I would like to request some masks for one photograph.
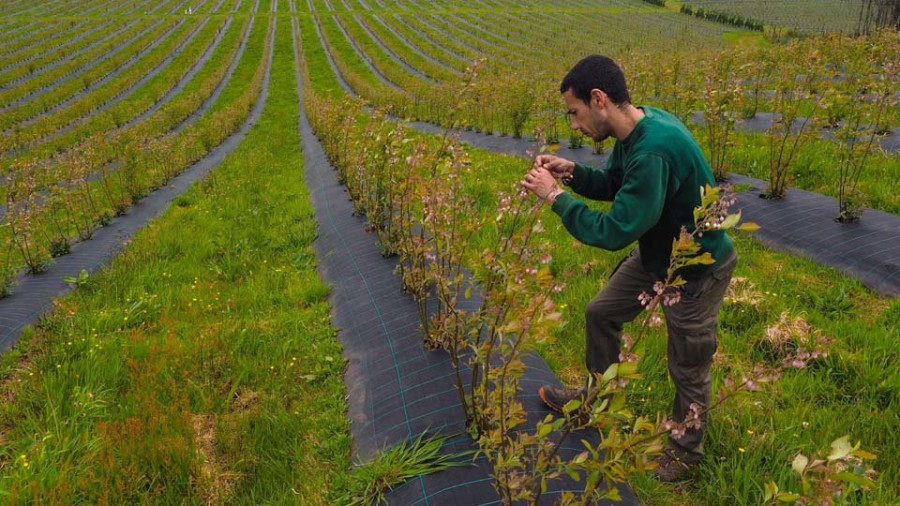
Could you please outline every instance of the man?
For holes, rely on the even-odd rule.
[[[604,169],[597,169],[552,155],[539,155],[521,185],[550,203],[569,232],[581,242],[608,250],[620,250],[637,240],[639,246],[615,269],[607,284],[586,306],[586,366],[591,373],[600,373],[619,360],[623,324],[636,318],[644,308],[637,297],[643,292],[653,293],[653,282],[665,278],[673,241],[683,226],[694,229],[693,209],[700,204],[700,186],[715,184],[709,166],[693,136],[676,117],[658,108],[632,106],[623,73],[613,60],[596,54],[579,61],[563,79],[560,88],[572,126],[598,142],[613,136],[617,141]],[[688,281],[682,288],[681,302],[664,309],[668,333],[667,365],[676,389],[672,417],[677,422],[683,421],[692,403],[710,406],[710,367],[716,347],[717,314],[738,259],[730,239],[723,231],[704,233],[699,242],[717,261],[711,266],[690,266],[679,273]],[[702,440],[706,425],[704,413],[700,429],[689,429],[679,440],[670,439],[666,452],[657,459],[656,475],[663,481],[675,481],[698,462],[703,453]],[[538,392],[546,404],[558,412],[571,399],[584,395],[586,389],[568,390],[545,386]],[[591,209],[557,185],[557,179],[587,199],[613,201],[607,214]]]

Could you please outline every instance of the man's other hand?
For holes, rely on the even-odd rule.
[[[559,179],[571,176],[574,170],[575,162],[550,154],[543,154],[538,156],[535,158],[534,169],[546,169],[554,178]]]
[[[550,171],[542,168],[532,168],[526,175],[521,184],[525,188],[544,200],[549,200],[557,195],[558,186],[556,181]]]

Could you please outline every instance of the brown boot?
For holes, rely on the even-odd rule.
[[[688,474],[699,465],[700,457],[674,448],[669,447],[664,450],[663,454],[655,459],[657,467],[653,469],[652,473],[659,481],[668,483],[685,480]]]
[[[563,413],[563,407],[569,402],[577,398],[585,399],[587,392],[585,388],[575,389],[567,389],[550,386],[544,386],[539,389],[539,395],[542,400],[550,409],[559,413]]]

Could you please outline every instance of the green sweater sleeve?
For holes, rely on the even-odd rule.
[[[615,195],[610,212],[604,213],[590,209],[585,204],[566,193],[559,195],[551,209],[560,216],[564,225],[573,236],[583,243],[609,250],[619,250],[637,240],[658,223],[665,202],[667,182],[669,175],[669,165],[661,158],[653,153],[631,159],[624,170],[624,176],[621,188]]]
[[[594,200],[611,201],[613,200],[621,182],[621,172],[616,170],[610,166],[604,169],[597,169],[581,163],[576,162],[574,167],[571,189],[580,195]]]

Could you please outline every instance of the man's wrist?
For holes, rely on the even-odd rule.
[[[552,205],[556,200],[559,195],[566,192],[562,188],[556,187],[549,192],[545,199],[549,203]]]

